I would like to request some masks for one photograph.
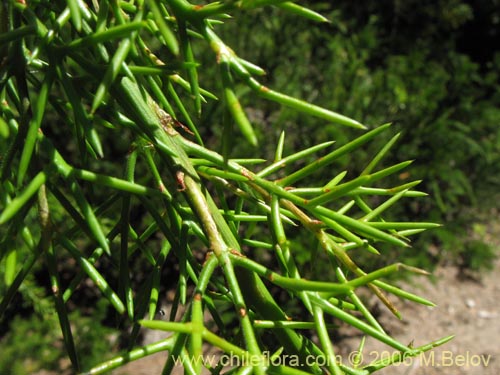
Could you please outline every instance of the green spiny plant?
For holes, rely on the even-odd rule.
[[[114,1],[71,1],[11,1],[2,3],[0,92],[1,98],[1,242],[0,259],[4,273],[0,310],[1,317],[36,264],[40,264],[49,281],[67,355],[75,372],[99,374],[160,351],[170,352],[162,373],[169,374],[180,358],[186,374],[202,373],[203,342],[242,360],[230,373],[244,374],[369,374],[449,341],[450,336],[417,348],[403,344],[387,334],[359,296],[358,289],[367,286],[396,316],[400,315],[385,293],[427,305],[433,303],[381,280],[386,276],[401,270],[420,273],[425,272],[399,263],[366,272],[353,256],[355,249],[378,254],[384,244],[408,248],[409,237],[437,224],[384,221],[384,212],[401,199],[426,195],[413,189],[419,181],[388,187],[381,182],[410,165],[410,161],[380,168],[381,161],[397,140],[397,134],[372,157],[358,176],[348,176],[348,171],[332,172],[332,165],[342,156],[355,154],[391,125],[378,126],[340,147],[328,142],[284,156],[285,134],[281,136],[271,162],[252,157],[232,159],[236,127],[251,145],[258,146],[258,137],[237,96],[236,84],[246,85],[255,95],[317,118],[328,126],[341,125],[363,130],[367,127],[343,115],[270,89],[257,80],[265,70],[241,58],[218,36],[217,29],[233,12],[273,6],[320,23],[327,21],[320,15],[293,2],[277,0],[222,1],[199,5],[182,0]],[[69,310],[80,307],[75,292],[84,279],[91,280],[115,315],[118,328],[129,338],[125,354],[99,364],[82,362]],[[331,339],[332,318],[339,319],[395,349],[393,357],[370,363],[348,363],[337,358]],[[204,46],[218,68],[221,103],[226,113],[215,126],[222,126],[220,151],[206,147],[197,121],[206,100],[218,100],[216,95],[202,88],[198,78],[201,71],[194,52]],[[298,262],[288,237],[293,231],[311,240],[311,254],[321,250],[334,271],[335,279],[302,278],[304,261]],[[173,312],[168,320],[156,320],[162,281],[162,268],[178,266]],[[305,310],[306,320],[293,320],[276,300],[275,290],[282,290]],[[156,329],[172,332],[168,338],[143,347],[136,347],[141,329]],[[221,305],[230,306],[238,322],[234,330],[225,328]],[[322,186],[309,186],[309,177],[319,173],[331,175],[330,181]],[[266,352],[296,360],[277,364],[269,361]],[[264,250],[274,260],[268,263],[254,256],[254,249]],[[315,162],[297,168],[298,161],[315,154]],[[62,283],[62,268],[71,273],[71,280]],[[223,362],[208,370],[219,374]],[[180,320],[174,320],[176,310],[183,310]],[[115,151],[125,145],[128,153]]]
[[[498,91],[498,70],[493,58],[488,64],[477,64],[458,47],[460,35],[469,34],[459,26],[479,10],[485,11],[483,3],[474,12],[466,2],[445,1],[432,8],[416,7],[409,1],[394,7],[392,2],[369,1],[362,7],[350,1],[336,2],[304,1],[328,16],[332,23],[310,28],[307,21],[271,8],[250,12],[225,25],[223,31],[224,41],[253,62],[266,67],[269,85],[294,96],[314,98],[315,103],[325,106],[342,107],[343,112],[363,123],[374,124],[389,120],[394,122],[394,131],[402,131],[397,152],[389,156],[389,160],[415,160],[409,172],[414,179],[424,180],[419,188],[432,193],[432,197],[423,201],[407,200],[391,211],[385,219],[446,221],[447,226],[418,237],[413,249],[399,256],[399,260],[426,268],[436,266],[445,259],[462,265],[458,252],[473,256],[476,266],[482,265],[487,270],[492,249],[483,246],[478,251],[469,253],[461,244],[469,241],[471,223],[478,221],[494,188],[499,145],[496,125],[500,118]],[[340,127],[315,127],[316,119],[291,110],[279,111],[273,102],[261,102],[257,109],[261,116],[255,119],[262,122],[272,118],[264,127],[276,129],[287,128],[287,150],[301,143],[311,145],[333,139],[339,144],[353,138],[357,131]],[[348,155],[338,161],[336,166],[353,171],[361,171],[370,151],[360,149],[354,157]],[[379,147],[392,136],[388,132],[375,139],[371,147]],[[241,100],[250,107],[256,107],[248,95]],[[441,249],[438,255],[424,250],[437,246]],[[424,18],[421,12],[432,12],[433,16]],[[219,116],[207,110],[204,117]],[[314,127],[314,131],[304,133],[301,129]],[[401,179],[409,178],[406,172],[400,175]]]

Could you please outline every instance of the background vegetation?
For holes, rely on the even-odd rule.
[[[398,251],[396,259],[427,268],[445,259],[476,270],[488,266],[495,251],[480,241],[471,240],[471,231],[482,234],[481,212],[497,206],[496,194],[499,182],[500,128],[499,51],[494,48],[499,32],[500,13],[498,1],[393,1],[333,2],[310,1],[308,5],[327,17],[332,23],[312,26],[309,21],[270,7],[241,13],[221,27],[223,39],[246,59],[264,67],[267,73],[261,80],[271,87],[329,108],[338,108],[340,112],[372,127],[391,120],[402,133],[393,159],[384,161],[388,166],[409,159],[415,160],[411,170],[394,177],[395,185],[417,179],[424,180],[419,189],[431,193],[431,198],[394,209],[390,214],[401,219],[418,220],[424,218],[447,224],[420,237],[421,242],[405,252],[405,260]],[[24,374],[42,368],[61,369],[61,349],[58,345],[59,325],[50,298],[48,276],[37,266],[19,291],[0,324],[1,346],[0,373]],[[246,86],[237,86],[237,92],[256,130],[261,149],[271,161],[282,129],[286,128],[285,154],[332,139],[342,145],[360,134],[355,131],[320,125],[314,118],[252,96]],[[71,319],[83,342],[98,343],[80,352],[89,354],[84,360],[96,364],[107,342],[95,338],[108,336],[116,322],[105,306],[97,304],[97,310],[77,309]],[[115,172],[117,164],[130,149],[129,134],[117,139],[111,129],[107,132],[101,128],[99,136],[107,152],[105,160],[99,162],[98,167],[102,173]],[[223,116],[220,104],[210,100],[202,115],[199,128],[208,145],[220,148],[221,129],[214,126]],[[382,135],[367,149],[358,149],[356,153],[342,158],[332,171],[332,176],[347,168],[358,173],[363,169],[370,155],[388,141],[391,135]],[[65,141],[69,138],[68,128],[62,126],[55,120],[44,124],[44,132],[60,142],[55,146],[64,150],[67,160],[78,165],[77,143]],[[220,82],[213,78],[219,72],[200,69],[200,80],[207,89],[220,92]],[[252,154],[253,150],[236,131],[234,157]],[[84,288],[76,298],[93,306],[99,299],[93,288]],[[210,66],[202,42],[192,45],[201,66]],[[141,207],[134,207],[132,220],[142,229],[145,212]],[[1,123],[0,149],[7,149],[8,127]],[[135,265],[134,279],[142,281],[145,277],[141,262]],[[178,278],[179,269],[164,269],[163,279]],[[64,229],[63,207],[51,213]],[[291,241],[306,252],[306,238],[294,237]],[[92,191],[95,201],[102,201],[106,192]],[[39,221],[35,214],[28,214],[26,223]],[[6,285],[0,283],[0,296],[6,292]],[[103,225],[110,230],[112,223],[103,219]],[[5,263],[0,263],[0,274],[5,273]],[[70,282],[62,270],[62,283]],[[92,169],[98,165],[89,160],[87,165]],[[17,257],[27,257],[28,249]],[[315,176],[320,186],[323,177]],[[101,269],[107,269],[104,259]]]
[[[392,210],[394,217],[427,218],[447,225],[419,236],[420,243],[404,254],[407,262],[431,268],[443,260],[477,270],[490,265],[496,251],[480,240],[486,212],[495,207],[499,181],[500,133],[498,125],[500,121],[500,49],[494,46],[500,32],[500,4],[496,1],[386,1],[356,3],[341,1],[335,3],[311,1],[304,3],[326,16],[332,23],[309,27],[308,21],[273,10],[275,17],[267,17],[269,9],[245,13],[225,24],[224,35],[229,45],[244,52],[244,57],[266,68],[269,85],[322,105],[341,109],[343,113],[365,124],[374,125],[389,121],[402,133],[397,153],[393,154],[391,162],[414,160],[410,174],[404,173],[399,176],[401,181],[411,178],[422,180],[422,190],[430,193],[430,199],[400,206],[400,210]],[[249,100],[246,104],[254,107],[254,120],[260,124],[261,142],[275,142],[282,128],[286,128],[290,148],[334,139],[341,142],[352,137],[356,131],[322,126],[314,119],[263,101],[256,103]],[[342,159],[345,167],[361,169],[368,155],[359,150],[356,154]],[[217,114],[207,113],[206,122],[210,123]],[[376,139],[381,144],[387,142],[389,134]]]

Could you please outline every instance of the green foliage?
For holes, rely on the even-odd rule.
[[[65,352],[63,340],[56,312],[52,306],[44,311],[40,311],[40,306],[49,304],[47,296],[43,301],[38,300],[34,302],[38,312],[28,317],[15,316],[9,323],[9,331],[1,338],[2,354],[0,361],[0,374],[23,375],[33,373],[42,370],[51,370],[57,373],[62,373],[68,369],[70,365]],[[73,325],[74,334],[78,341],[80,359],[81,363],[97,364],[110,355],[110,347],[112,347],[113,330],[101,324],[107,309],[106,303],[103,299],[95,307],[92,317],[82,316],[78,310],[69,315]],[[36,285],[29,288],[36,289]]]
[[[8,331],[3,339],[17,351],[25,349],[15,336],[25,332],[28,320],[16,319],[14,300],[37,292],[51,299],[50,319],[34,326],[41,332],[52,332],[56,315],[61,334],[50,343],[38,333],[25,344],[28,349],[63,344],[73,372],[102,373],[162,350],[170,352],[163,373],[170,373],[179,358],[188,374],[201,374],[204,342],[229,355],[247,360],[231,371],[240,374],[369,374],[448,342],[451,336],[415,348],[400,342],[388,334],[358,296],[358,289],[366,286],[399,318],[399,314],[387,294],[432,307],[433,303],[383,280],[401,271],[421,273],[426,272],[397,262],[377,267],[363,266],[361,254],[379,255],[385,247],[409,248],[411,237],[438,224],[396,218],[386,213],[403,200],[417,201],[427,194],[415,189],[420,182],[400,177],[411,163],[387,160],[399,136],[386,124],[369,111],[379,98],[369,99],[373,87],[365,84],[370,56],[355,45],[367,40],[374,49],[378,43],[370,31],[376,19],[344,50],[336,45],[343,38],[328,41],[328,53],[341,56],[340,65],[298,76],[296,82],[315,82],[329,78],[355,84],[336,91],[322,88],[312,95],[286,87],[285,80],[267,86],[264,70],[230,48],[220,31],[229,13],[254,12],[276,28],[274,12],[289,13],[294,18],[323,23],[326,18],[295,3],[273,0],[224,1],[195,6],[185,0],[83,3],[75,0],[29,3],[10,1],[2,11],[7,24],[0,40],[6,55],[0,70],[0,107],[3,119],[0,176],[0,258],[3,281],[0,314]],[[330,336],[333,323],[338,319],[397,350],[391,359],[364,364],[338,362]],[[266,132],[252,119],[252,113],[286,108],[273,123],[277,137],[272,155],[256,145]],[[313,64],[320,57],[307,33],[296,39],[297,24],[273,33],[301,44],[302,52]],[[97,354],[115,348],[106,329],[94,322],[113,320],[113,332],[121,333],[124,353],[110,360]],[[293,122],[302,128],[308,118],[317,122],[317,139],[292,130],[290,140],[281,129]],[[165,288],[174,291],[173,314],[166,319],[155,319]],[[168,338],[140,348],[139,334],[147,328],[171,332]],[[390,82],[399,101],[412,102],[406,83],[395,78]],[[295,358],[286,363],[268,363],[265,352]],[[206,107],[220,106],[216,119],[203,115]],[[285,72],[299,65],[280,62],[276,68]],[[317,37],[325,38],[331,25],[319,26]],[[325,260],[330,272],[316,266],[317,259]],[[407,73],[407,61],[392,62]],[[208,136],[212,131],[219,136],[216,147]],[[442,91],[432,89],[424,94],[431,98]],[[216,84],[206,90],[207,74]],[[279,57],[283,51],[275,50],[266,53]],[[251,151],[241,146],[243,141],[255,148]],[[347,116],[362,118],[367,126]],[[40,304],[32,297],[34,311]],[[342,108],[343,115],[329,108]],[[275,298],[284,294],[284,304]],[[220,373],[221,365],[210,372]],[[437,68],[437,81],[443,77]]]
[[[459,236],[462,242],[468,241],[456,233],[468,233],[468,226],[478,218],[471,217],[469,207],[476,207],[478,211],[491,206],[491,195],[498,189],[500,132],[497,125],[500,121],[499,68],[500,51],[491,46],[491,60],[476,62],[458,49],[460,37],[475,14],[489,8],[484,3],[474,11],[466,2],[444,0],[437,2],[367,2],[362,8],[351,2],[310,2],[311,6],[325,14],[332,23],[312,28],[305,21],[275,12],[270,20],[264,10],[245,15],[225,24],[225,37],[229,45],[243,51],[246,58],[268,68],[268,80],[273,86],[297,96],[312,99],[322,105],[342,108],[342,112],[368,125],[391,121],[402,134],[398,151],[391,161],[415,160],[411,172],[400,174],[401,181],[410,178],[423,180],[422,190],[432,192],[432,199],[425,202],[404,202],[392,213],[399,218],[428,217],[448,225],[439,232],[448,231],[448,236],[424,236],[427,242],[443,245],[443,239]],[[271,104],[259,104],[257,121],[265,128],[273,127],[277,133],[285,126],[290,144],[311,145],[331,139],[343,141],[352,136],[351,132],[335,127],[324,126],[316,120],[291,111],[281,111]],[[361,171],[368,156],[362,149],[355,154],[346,156],[339,167]],[[420,251],[422,265],[433,261],[432,255]],[[380,148],[389,138],[383,135],[376,140]],[[444,239],[444,249],[454,248],[454,244]],[[490,17],[494,19],[496,12],[490,9]],[[466,212],[470,220],[460,220]],[[304,51],[304,44],[313,47]]]
[[[57,369],[57,364],[64,356],[64,350],[58,341],[58,336],[60,332],[58,322],[56,317],[52,315],[49,319],[40,319],[38,316],[30,319],[25,319],[17,317],[10,322],[11,328],[6,336],[2,338],[2,356],[0,360],[0,371],[5,374],[22,375],[29,373],[33,373],[41,369],[48,369],[53,370]]]

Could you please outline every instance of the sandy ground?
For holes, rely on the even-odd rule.
[[[436,270],[434,282],[426,277],[414,278],[405,288],[429,299],[438,305],[432,308],[409,302],[396,301],[396,305],[402,314],[404,320],[399,320],[383,309],[379,318],[386,331],[405,344],[412,342],[414,347],[420,346],[449,335],[456,335],[452,341],[417,359],[407,359],[404,363],[376,372],[381,375],[436,375],[440,374],[455,375],[500,375],[500,260],[498,260],[493,271],[484,275],[479,281],[460,277],[459,272],[456,267],[443,267]],[[131,363],[113,372],[116,375],[151,375],[160,374],[166,358],[166,353],[159,353],[153,356]],[[369,338],[366,342],[363,352],[363,364],[391,355],[393,349]],[[350,328],[342,331],[343,338],[338,352],[344,353],[346,358],[349,353],[357,349],[361,336]],[[146,336],[147,343],[162,338],[156,336]],[[174,374],[182,374],[180,367]]]
[[[456,335],[453,340],[444,345],[424,354],[419,359],[407,359],[402,364],[381,370],[376,374],[385,375],[432,375],[436,374],[459,375],[465,374],[478,375],[500,375],[500,262],[496,262],[495,270],[484,276],[481,281],[460,278],[457,269],[453,267],[440,269],[435,273],[439,280],[434,284],[427,278],[415,278],[408,288],[436,303],[436,307],[432,308],[407,302],[397,304],[404,319],[400,321],[387,313],[383,313],[380,319],[385,330],[404,344],[413,342],[414,347],[419,346],[449,335]],[[394,350],[372,339],[366,341],[364,352],[364,363],[390,355]],[[346,353],[357,348],[360,337],[352,337],[344,341]]]

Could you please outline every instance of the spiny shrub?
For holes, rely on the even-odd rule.
[[[359,296],[359,288],[366,286],[398,317],[398,313],[386,293],[429,306],[433,303],[381,280],[398,270],[424,272],[398,263],[374,270],[364,270],[354,256],[360,251],[378,254],[385,244],[407,248],[410,236],[437,225],[431,223],[386,221],[383,213],[400,200],[426,195],[414,189],[419,181],[389,187],[383,182],[409,165],[409,161],[381,168],[381,161],[397,140],[398,134],[372,155],[361,173],[333,172],[332,165],[344,155],[355,155],[391,125],[375,127],[349,142],[337,146],[331,141],[284,155],[285,135],[280,136],[273,161],[259,159],[258,136],[237,95],[236,85],[244,85],[253,95],[314,117],[326,127],[345,126],[367,131],[361,123],[332,111],[273,90],[260,82],[263,69],[238,56],[219,36],[218,30],[231,13],[272,6],[318,23],[326,18],[293,2],[277,0],[220,1],[199,5],[182,0],[110,1],[11,1],[2,3],[2,64],[0,69],[1,121],[0,216],[3,281],[0,316],[13,316],[11,302],[35,269],[47,276],[65,347],[74,372],[102,373],[160,351],[170,352],[162,373],[167,374],[181,363],[187,374],[200,374],[206,368],[218,374],[227,361],[211,365],[202,361],[204,342],[239,361],[229,372],[240,374],[368,374],[449,341],[449,337],[418,347],[406,345],[387,334]],[[95,300],[106,301],[118,331],[127,339],[124,354],[98,364],[81,360],[81,348],[104,343],[93,335],[77,336],[70,311],[76,309],[91,315]],[[336,355],[331,338],[334,318],[342,321],[395,349],[393,357],[364,364],[359,356],[347,363]],[[220,129],[220,149],[205,146],[198,120],[206,101],[218,100],[226,113],[211,127]],[[204,67],[197,63],[195,51],[211,54],[220,90],[212,93],[204,89],[200,81]],[[175,297],[170,317],[157,320],[161,286],[175,284]],[[299,234],[309,239],[311,256],[298,262],[289,236]],[[146,328],[171,332],[166,339],[138,348],[139,333]],[[256,147],[254,154],[234,160],[235,133]],[[328,279],[318,273],[303,279],[302,275],[319,259],[327,261],[333,271]],[[276,298],[281,290],[281,298],[301,306],[303,319],[295,319]],[[97,297],[79,300],[79,285],[90,283],[99,291]],[[313,175],[329,176],[322,186],[310,185]],[[315,154],[314,162],[301,166],[301,159]],[[162,269],[172,269],[169,281],[162,277]],[[227,310],[235,323],[228,326]]]

